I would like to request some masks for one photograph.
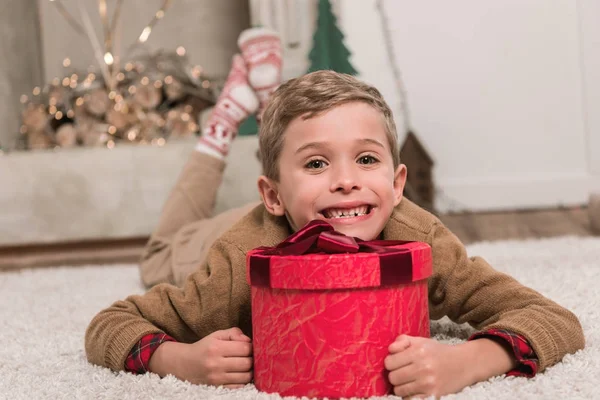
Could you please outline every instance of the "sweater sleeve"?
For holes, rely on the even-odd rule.
[[[484,260],[479,257],[468,258],[464,245],[442,224],[437,222],[430,234],[434,266],[434,273],[429,282],[429,297],[432,320],[446,316],[458,323],[468,323],[477,329],[484,330],[500,329],[513,332],[524,337],[531,345],[539,360],[539,372],[561,360],[568,353],[572,353],[583,348],[585,342],[581,325],[574,314],[533,290],[522,285],[510,276],[495,270]]]
[[[509,331],[497,329],[492,329],[490,330],[476,333],[470,336],[469,340],[476,340],[482,338],[494,338],[503,342],[509,347],[516,362],[516,367],[506,373],[506,376],[516,376],[532,378],[537,374],[539,362],[537,356],[525,338],[520,335],[515,334]]]
[[[116,302],[95,316],[88,327],[85,336],[85,347],[88,360],[94,364],[107,367],[113,370],[123,370],[127,356],[136,343],[146,335],[154,333],[165,333],[180,342],[192,343],[215,331],[239,326],[245,334],[250,334],[250,289],[246,282],[245,265],[245,253],[238,247],[219,239],[210,251],[205,265],[189,277],[182,288],[167,284],[157,285],[143,295],[130,296],[124,300]]]

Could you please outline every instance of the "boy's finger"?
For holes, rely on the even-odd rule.
[[[228,389],[239,389],[244,387],[246,385],[242,384],[226,384],[222,386]]]
[[[403,341],[405,340],[410,341],[411,337],[411,336],[404,334],[399,335],[396,339],[396,341]]]
[[[223,363],[224,371],[229,372],[248,372],[252,370],[253,366],[253,357],[227,357],[223,359]]]
[[[240,335],[235,335],[232,340],[234,340],[246,342],[251,342],[251,338],[242,333],[238,334]]]
[[[226,330],[231,332],[230,333],[230,340],[237,340],[242,341],[251,342],[251,339],[243,333],[243,332],[240,328],[236,327]]]
[[[225,377],[225,381],[228,382],[225,386],[230,385],[244,385],[250,383],[252,380],[253,376],[252,372],[234,372],[230,373],[227,373]]]
[[[408,383],[394,387],[394,394],[403,398],[408,398],[413,399],[420,398],[424,398],[426,397],[421,391],[420,383],[417,380],[412,382]]]
[[[248,336],[244,335],[240,328],[235,327],[228,329],[214,332],[212,335],[217,338],[221,340],[228,340],[235,341],[233,340],[248,342],[252,341]]]
[[[392,371],[409,366],[412,362],[412,358],[407,356],[407,354],[401,352],[399,353],[391,354],[387,356],[384,360],[384,365],[387,371]]]
[[[233,329],[228,329],[226,330],[222,330],[216,331],[209,335],[217,339],[222,340],[232,340],[232,335],[233,337],[234,333]]]
[[[388,348],[389,352],[391,353],[395,353],[403,351],[409,348],[411,344],[410,337],[409,337],[405,335],[400,335]]]
[[[390,369],[388,374],[388,378],[390,382],[393,386],[397,386],[406,384],[415,381],[417,377],[415,375],[415,368],[409,364],[402,367],[394,368]]]
[[[253,348],[252,347],[252,343],[243,341],[234,341],[225,341],[220,343],[222,350],[221,355],[224,357],[248,357],[252,355]]]

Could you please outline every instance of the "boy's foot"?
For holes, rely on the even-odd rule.
[[[264,28],[251,28],[242,32],[238,39],[238,45],[248,69],[248,81],[256,93],[260,102],[257,118],[259,119],[274,90],[280,85],[282,77],[282,54],[281,41],[279,35],[274,31]]]
[[[239,126],[248,116],[256,112],[259,106],[258,98],[250,86],[248,80],[248,71],[241,55],[235,54],[232,60],[232,66],[223,89],[200,137],[196,148],[197,150],[223,159],[228,154],[231,143],[237,135]]]

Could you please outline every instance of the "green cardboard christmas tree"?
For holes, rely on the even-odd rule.
[[[251,115],[241,124],[239,128],[238,133],[240,136],[245,136],[254,135],[258,134],[259,127],[255,116]]]
[[[332,11],[331,5],[329,0],[319,0],[318,7],[318,14],[317,27],[313,39],[313,47],[309,54],[310,63],[309,72],[320,70],[331,70],[352,75],[358,74],[350,62],[349,58],[351,54],[343,42],[344,36],[337,24],[337,20]]]

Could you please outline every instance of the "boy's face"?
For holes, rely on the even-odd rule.
[[[285,132],[285,138],[279,162],[280,182],[274,182],[264,177],[259,178],[259,189],[266,207],[273,215],[286,215],[294,230],[298,230],[313,219],[325,220],[337,230],[347,235],[369,240],[377,238],[388,221],[394,207],[400,203],[406,178],[406,168],[401,164],[395,171],[382,114],[366,103],[355,102],[342,105],[310,119],[297,118],[291,122]]]

